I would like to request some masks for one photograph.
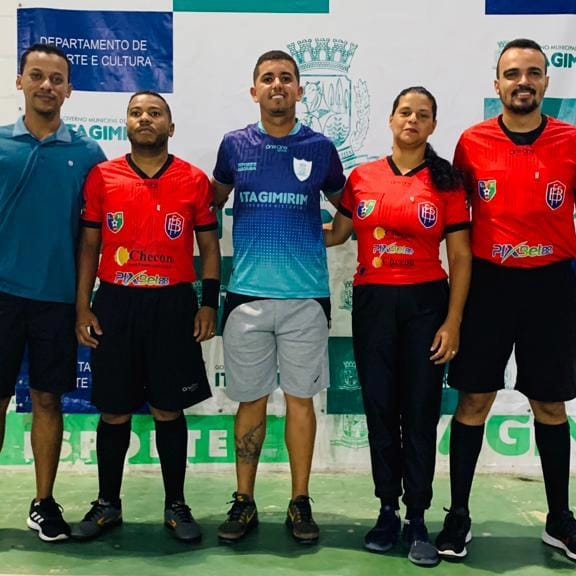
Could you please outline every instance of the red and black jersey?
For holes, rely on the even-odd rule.
[[[518,268],[533,268],[576,258],[576,236],[574,218],[576,179],[576,127],[549,117],[544,129],[532,144],[517,145],[502,127],[498,118],[478,124],[464,132],[457,145],[454,162],[456,167],[462,170],[472,198],[472,250],[474,256],[499,265]]]
[[[127,156],[97,165],[90,173],[84,187],[85,207],[82,218],[82,225],[102,227],[102,254],[98,274],[102,281],[125,286],[152,288],[194,281],[196,277],[194,266],[194,231],[204,231],[217,229],[217,221],[212,209],[213,196],[209,180],[201,170],[178,158],[170,156],[163,168],[152,178],[147,177]]]
[[[446,278],[439,256],[439,246],[446,233],[469,227],[469,210],[464,189],[446,192],[437,190],[432,183],[430,171],[426,164],[402,176],[390,158],[386,158],[357,167],[350,175],[345,187],[339,210],[344,216],[351,217],[358,242],[358,265],[353,285],[379,284],[392,285],[406,285],[440,280]]]

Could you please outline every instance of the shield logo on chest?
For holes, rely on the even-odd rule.
[[[302,182],[308,179],[311,173],[312,167],[312,161],[309,161],[302,159],[293,158],[293,167],[294,173],[298,180]]]
[[[420,222],[424,228],[429,229],[435,226],[437,222],[438,218],[438,209],[433,203],[429,202],[422,202],[418,204],[418,217]]]

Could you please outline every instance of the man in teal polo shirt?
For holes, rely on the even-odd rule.
[[[61,447],[63,427],[60,395],[75,388],[76,364],[75,311],[74,307],[76,276],[75,256],[84,179],[94,165],[105,160],[103,152],[95,142],[68,129],[60,117],[61,107],[71,93],[70,64],[63,52],[53,46],[36,44],[22,54],[16,85],[24,93],[25,113],[14,125],[0,127],[0,314],[0,450],[3,444],[7,406],[14,391],[25,347],[28,347],[30,390],[33,417],[31,441],[36,473],[36,495],[31,504],[27,524],[46,542],[69,538],[70,529],[53,497],[53,489]]]

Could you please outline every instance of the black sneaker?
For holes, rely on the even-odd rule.
[[[290,529],[294,539],[300,543],[309,544],[313,544],[317,542],[319,537],[319,528],[313,518],[310,504],[311,498],[306,495],[302,495],[290,500],[288,507],[286,521],[286,526]]]
[[[258,522],[257,508],[254,500],[246,495],[235,492],[233,495],[232,506],[228,512],[228,519],[219,526],[218,531],[218,537],[220,541],[229,543],[236,542],[243,538],[248,532],[257,526]]]
[[[381,508],[376,524],[366,535],[364,539],[364,547],[372,552],[380,553],[384,553],[388,551],[397,543],[400,532],[400,519],[398,511],[390,506],[385,506]]]
[[[190,508],[184,503],[177,502],[165,509],[165,513],[164,518],[165,522],[165,526],[172,530],[176,539],[186,542],[199,542],[201,539],[201,531],[199,526],[193,517]]]
[[[436,548],[441,556],[449,558],[464,558],[467,554],[466,545],[472,540],[471,525],[471,519],[467,510],[463,508],[457,508],[459,509],[449,510],[445,518],[443,528],[436,538]]]
[[[544,543],[562,550],[569,559],[576,560],[576,521],[572,512],[568,510],[561,512],[561,515],[554,517],[548,513],[545,530],[543,530],[542,539]]]
[[[28,527],[38,532],[39,538],[44,541],[51,542],[65,540],[70,537],[70,528],[63,518],[62,513],[63,509],[52,497],[38,501],[33,499],[31,503],[27,523]]]
[[[72,533],[72,537],[79,540],[87,540],[98,537],[105,531],[122,524],[122,515],[121,502],[115,505],[102,500],[91,501],[91,508],[86,514],[80,523],[73,526]]]
[[[414,518],[405,522],[402,532],[401,540],[409,550],[408,555],[408,559],[413,563],[420,566],[434,566],[438,564],[440,560],[437,550],[430,541],[427,529],[423,518]]]

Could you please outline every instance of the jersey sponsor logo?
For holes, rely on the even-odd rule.
[[[508,244],[493,244],[492,249],[492,258],[499,258],[502,264],[510,258],[520,259],[525,258],[529,258],[544,257],[553,254],[554,250],[553,245],[545,245],[539,244],[535,246],[529,246],[526,240],[516,245]]]
[[[239,162],[237,165],[237,171],[239,172],[256,171],[257,167],[257,162]]]
[[[386,254],[391,254],[414,255],[414,249],[408,246],[397,245],[395,242],[390,244],[375,244],[374,243],[372,253],[381,255]]]
[[[169,255],[153,253],[149,253],[143,250],[135,249],[130,250],[124,247],[118,247],[114,255],[114,260],[118,265],[123,266],[130,261],[140,263],[144,263],[152,265],[166,265],[174,263],[174,258]]]
[[[109,212],[106,215],[106,221],[108,229],[113,233],[117,233],[123,228],[124,224],[124,213],[122,211],[113,213]]]
[[[172,241],[178,238],[182,235],[184,227],[184,219],[179,213],[174,212],[166,215],[165,222],[165,233]]]
[[[436,225],[438,218],[438,209],[433,203],[429,202],[422,202],[418,204],[418,217],[420,222],[426,229],[430,229]]]
[[[303,159],[298,159],[294,157],[293,160],[293,169],[295,174],[299,181],[303,182],[308,179],[311,173],[312,169],[312,161],[308,161]]]
[[[547,184],[546,193],[546,202],[549,207],[553,210],[560,208],[563,204],[566,196],[566,185],[560,181],[556,180]]]
[[[159,275],[149,275],[146,269],[135,273],[120,271],[116,271],[114,279],[114,284],[120,284],[124,286],[128,286],[141,287],[145,286],[154,287],[167,286],[171,283],[168,277]]]
[[[361,200],[357,207],[357,217],[360,219],[364,219],[370,216],[373,212],[376,205],[376,200]]]
[[[288,146],[284,145],[271,144],[267,144],[265,147],[266,150],[274,150],[277,152],[285,153],[288,152]]]
[[[300,206],[308,204],[308,195],[304,194],[300,194],[283,192],[274,192],[262,191],[258,192],[250,191],[243,191],[238,193],[238,197],[242,203],[253,204],[282,205],[289,205]]]
[[[497,183],[495,179],[491,180],[478,180],[478,192],[479,196],[482,200],[486,202],[490,202],[495,196],[497,191]]]

